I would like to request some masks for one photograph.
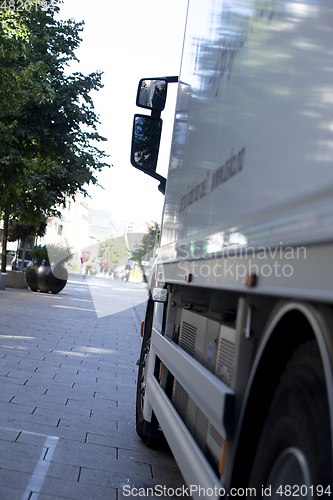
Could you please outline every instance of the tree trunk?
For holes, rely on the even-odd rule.
[[[4,224],[3,234],[2,241],[2,246],[1,267],[1,272],[6,272],[6,263],[7,251],[6,253],[7,246],[8,232],[9,216],[7,210],[6,210],[4,214],[4,220],[3,218]]]
[[[22,256],[21,260],[20,271],[23,271],[25,256],[26,256],[26,252],[27,242],[28,236],[26,235],[24,242],[24,246],[22,252]]]

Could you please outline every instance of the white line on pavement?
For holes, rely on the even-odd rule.
[[[39,494],[43,485],[46,476],[51,463],[54,452],[58,441],[58,437],[26,431],[0,426],[0,430],[6,430],[24,433],[26,434],[45,437],[46,439],[40,457],[26,489],[23,495],[21,500],[27,500],[30,498],[30,500],[37,500]],[[31,491],[33,495],[30,497]]]
[[[22,500],[28,500],[31,492],[33,493],[30,499],[37,500],[39,494],[41,490],[51,462],[58,441],[58,437],[52,436],[48,436],[46,440],[40,456],[39,460],[31,477],[25,492],[22,497]]]

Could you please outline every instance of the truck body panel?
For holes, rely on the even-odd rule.
[[[241,2],[221,1],[202,2],[190,1],[178,95],[163,222],[162,247],[200,235],[201,241],[206,235],[219,234],[219,245],[224,247],[298,244],[332,240],[333,205],[332,200],[333,189],[332,150],[333,129],[332,120],[332,34],[333,14],[332,5],[327,1],[306,3],[270,0]],[[178,257],[171,251],[171,258]]]

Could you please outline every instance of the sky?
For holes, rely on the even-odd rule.
[[[89,207],[111,211],[114,219],[130,218],[135,219],[160,221],[162,213],[164,196],[158,191],[158,182],[130,165],[130,154],[133,118],[134,113],[150,114],[148,110],[136,107],[136,93],[140,78],[171,76],[179,75],[187,7],[187,0],[146,0],[142,2],[135,0],[63,0],[58,17],[62,19],[74,18],[78,22],[84,20],[85,27],[81,36],[83,40],[76,54],[81,63],[70,66],[70,72],[79,71],[86,75],[97,70],[104,72],[102,79],[105,88],[91,93],[100,122],[98,132],[109,140],[98,145],[110,155],[107,161],[114,166],[98,174],[98,181],[104,188],[92,186],[87,190],[92,199],[87,199]],[[177,87],[175,83],[169,84],[166,107],[161,116],[163,123],[162,137],[157,172],[166,178],[168,165]]]

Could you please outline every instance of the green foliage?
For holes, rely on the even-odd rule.
[[[106,140],[96,132],[96,125],[99,121],[89,92],[101,89],[101,72],[96,72],[84,77],[80,72],[68,76],[65,71],[68,61],[76,58],[74,52],[81,40],[79,35],[83,28],[83,23],[76,23],[72,20],[64,21],[55,21],[53,10],[33,9],[29,12],[25,10],[18,12],[6,10],[0,12],[0,64],[2,69],[0,84],[0,152],[1,180],[20,182],[22,174],[32,173],[30,181],[37,187],[39,178],[48,174],[50,181],[58,193],[66,190],[68,194],[74,194],[76,190],[86,191],[81,187],[88,182],[97,183],[93,172],[107,165],[100,160],[107,155],[90,143]],[[54,183],[54,179],[62,181],[60,188]]]
[[[49,263],[56,265],[60,263],[64,263],[69,260],[72,256],[71,250],[67,247],[62,246],[53,244],[43,245],[36,245],[30,250],[30,254],[33,260],[40,265],[44,262],[46,266],[51,264]]]
[[[87,264],[86,269],[97,269],[97,266],[94,264]]]
[[[57,244],[52,244],[50,243],[46,245],[47,249],[48,260],[49,260],[52,265],[56,265],[61,263],[63,264],[68,261],[73,257],[73,253],[69,247]]]
[[[96,146],[107,139],[98,134],[97,127],[99,122],[90,93],[102,88],[101,73],[97,71],[86,76],[78,72],[68,75],[66,68],[71,60],[76,59],[75,52],[81,41],[80,34],[83,29],[83,23],[77,23],[72,19],[65,21],[55,20],[55,12],[59,11],[59,1],[29,0],[25,4],[25,8],[19,11],[0,9],[0,212],[7,218],[34,224],[44,216],[57,214],[56,205],[62,203],[67,196],[74,196],[77,191],[87,195],[85,186],[90,183],[97,184],[96,172],[109,165],[103,161],[107,155]],[[26,8],[31,3],[31,9]]]
[[[49,265],[49,262],[47,248],[48,247],[40,245],[36,245],[30,250],[30,254],[34,262],[37,262],[39,266],[40,265],[44,262],[45,264]]]
[[[100,263],[100,267],[105,270],[109,268],[109,260],[107,259],[101,259]]]
[[[99,258],[101,258],[100,265],[105,269],[112,268],[117,265],[127,263],[128,257],[128,251],[126,246],[125,237],[115,237],[111,235],[99,245]],[[107,260],[107,265],[104,264]],[[104,265],[102,266],[102,261]]]
[[[132,253],[131,259],[135,260],[142,269],[145,267],[140,262],[151,259],[150,258],[154,256],[154,249],[156,250],[158,247],[160,232],[160,225],[155,222],[154,224],[143,237],[141,245],[137,245],[135,249]]]
[[[45,233],[47,224],[45,220],[43,221],[37,221],[36,224],[27,224],[24,222],[19,222],[13,223],[13,221],[10,221],[9,228],[8,241],[15,241],[20,240],[24,241],[27,236],[33,235],[42,237]]]

